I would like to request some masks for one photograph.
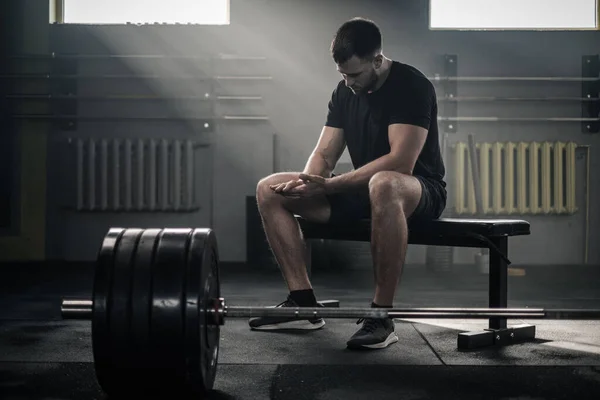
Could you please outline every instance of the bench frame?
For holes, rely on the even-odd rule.
[[[508,303],[508,244],[508,237],[515,235],[529,235],[529,230],[499,235],[491,234],[455,235],[450,232],[438,232],[426,229],[422,231],[410,230],[408,243],[422,245],[479,248],[486,248],[490,250],[489,259],[489,278],[488,301],[489,308],[508,308]],[[517,325],[508,327],[506,317],[491,317],[489,321],[488,328],[482,331],[458,333],[457,349],[464,350],[493,346],[501,346],[535,339],[535,326],[527,324]],[[370,229],[361,228],[347,229],[352,226],[344,227],[311,223],[297,216],[305,239],[323,239],[353,241],[370,241]],[[310,240],[306,240],[307,248],[307,270],[311,277],[311,249]],[[495,220],[478,220],[490,222]],[[468,222],[477,220],[463,220]],[[514,221],[525,223],[525,221]]]

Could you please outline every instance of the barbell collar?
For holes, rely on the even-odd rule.
[[[93,301],[84,299],[74,299],[70,300],[62,300],[61,307],[61,314],[63,319],[91,320],[92,316],[93,308]]]

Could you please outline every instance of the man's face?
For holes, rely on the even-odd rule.
[[[348,61],[337,66],[338,71],[341,73],[347,87],[348,87],[352,90],[354,94],[359,94],[366,93],[376,85],[377,77],[375,67],[378,61],[376,57],[375,61],[362,60],[355,56],[354,56],[348,60]]]

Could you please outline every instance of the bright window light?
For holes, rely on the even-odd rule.
[[[430,0],[430,29],[475,30],[578,30],[599,29],[598,0],[453,0]]]
[[[155,23],[178,24],[225,25],[229,24],[230,17],[229,6],[229,0],[64,0],[64,23],[83,24],[123,24],[127,23],[140,24],[151,24]]]

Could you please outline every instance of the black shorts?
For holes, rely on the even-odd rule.
[[[326,196],[331,208],[331,214],[329,222],[333,224],[350,222],[362,219],[367,219],[371,217],[371,210],[368,190],[348,192],[338,193]],[[415,176],[420,181],[422,189],[422,194],[419,202],[414,212],[408,219],[408,223],[426,221],[439,218],[446,207],[447,191],[441,182],[431,179]]]

